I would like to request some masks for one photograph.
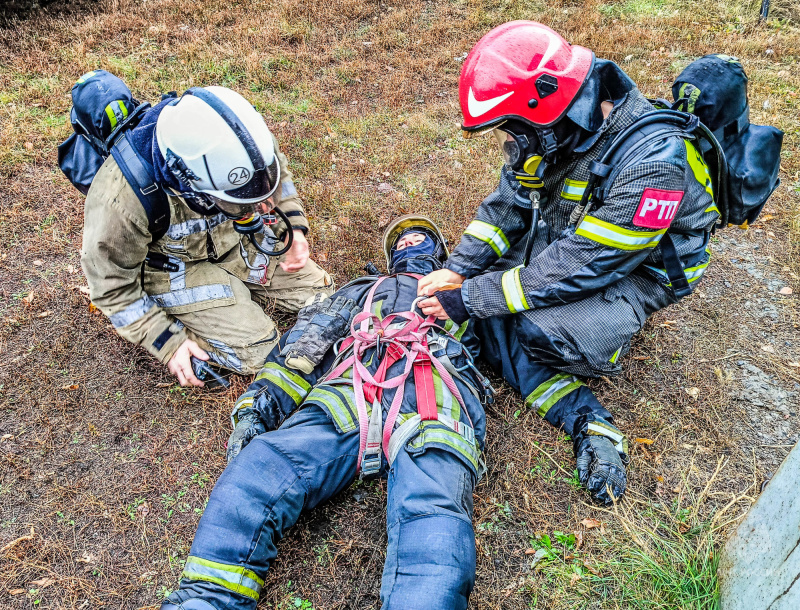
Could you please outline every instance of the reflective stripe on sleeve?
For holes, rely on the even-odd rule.
[[[149,296],[145,296],[135,301],[122,310],[108,317],[115,328],[121,328],[129,325],[141,319],[152,307],[156,306],[156,302]]]
[[[242,566],[238,566],[220,563],[192,556],[188,556],[182,575],[182,579],[205,581],[217,584],[237,594],[257,600],[263,587],[264,581],[258,575]]]
[[[529,305],[522,287],[520,277],[520,273],[522,266],[520,265],[505,272],[502,276],[502,287],[508,309],[512,313],[516,313],[530,309]]]
[[[473,220],[467,228],[464,234],[472,236],[490,245],[497,255],[501,256],[509,250],[510,245],[506,237],[501,229],[485,222],[477,220]]]
[[[535,408],[539,416],[544,418],[555,403],[562,398],[585,384],[576,377],[565,373],[561,373],[556,375],[539,385],[525,400],[526,407]]]
[[[584,192],[588,185],[588,181],[582,181],[567,179],[565,179],[564,186],[561,193],[562,198],[574,201],[579,201],[582,199]]]
[[[641,250],[656,247],[668,228],[652,231],[635,231],[622,228],[589,215],[587,215],[577,229],[576,234],[601,244],[624,250]]]
[[[267,380],[282,390],[299,406],[304,400],[311,388],[310,384],[300,376],[274,362],[268,362],[257,376],[254,381]]]

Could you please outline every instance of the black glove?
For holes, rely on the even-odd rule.
[[[329,300],[329,297],[323,293],[317,293],[309,303],[299,310],[296,322],[289,332],[283,349],[280,355],[286,355],[290,347],[290,345],[298,340],[314,316],[325,306],[325,302]]]
[[[362,308],[354,300],[338,297],[334,299],[327,299],[321,303],[297,340],[290,344],[288,340],[282,352],[286,357],[285,363],[287,367],[300,371],[306,374],[311,374],[316,366],[320,363],[329,349],[340,339],[348,334],[351,321]]]
[[[580,481],[589,491],[592,497],[606,504],[613,503],[611,494],[615,500],[624,493],[627,482],[625,466],[623,460],[611,440],[604,436],[586,435],[576,444],[577,468]]]
[[[249,407],[241,410],[237,413],[238,421],[228,441],[226,455],[228,463],[241,452],[241,451],[252,439],[261,434],[267,431],[257,412]]]
[[[463,300],[462,291],[462,287],[445,290],[439,290],[433,293],[438,299],[444,310],[452,321],[460,325],[467,321],[470,317]]]

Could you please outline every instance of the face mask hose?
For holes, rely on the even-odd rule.
[[[289,251],[293,244],[293,230],[289,218],[278,208],[273,208],[273,212],[282,220],[286,227],[288,238],[285,246],[278,250],[269,250],[263,247],[256,239],[256,234],[260,232],[265,225],[270,225],[274,224],[275,218],[272,214],[263,216],[261,214],[255,213],[245,218],[234,220],[234,228],[238,233],[249,236],[250,241],[258,251],[268,256],[272,256],[276,257],[281,256]]]

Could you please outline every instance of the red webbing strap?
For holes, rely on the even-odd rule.
[[[389,344],[386,352],[376,372],[373,376],[376,381],[381,382],[385,381],[387,370],[403,356],[403,350],[398,344]],[[369,403],[374,403],[376,399],[380,399],[382,395],[382,388],[366,382],[363,387],[364,396]]]
[[[436,400],[435,390],[430,357],[425,353],[418,351],[414,363],[414,379],[417,403],[417,409],[422,421],[438,419],[438,412]],[[427,349],[427,339],[423,337],[422,346]]]

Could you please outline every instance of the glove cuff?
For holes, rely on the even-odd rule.
[[[285,366],[291,369],[297,370],[307,375],[309,375],[313,373],[315,367],[315,363],[311,361],[308,357],[291,353],[285,357]]]
[[[578,455],[580,445],[584,439],[590,436],[602,436],[608,438],[612,443],[626,466],[629,462],[629,445],[627,437],[616,427],[603,418],[595,417],[584,422],[579,422],[580,425],[576,426],[581,431],[574,435],[574,441],[573,446],[575,454]]]
[[[436,291],[434,294],[438,299],[440,303],[451,320],[457,324],[462,324],[467,321],[470,317],[463,300],[461,287],[456,289]]]

